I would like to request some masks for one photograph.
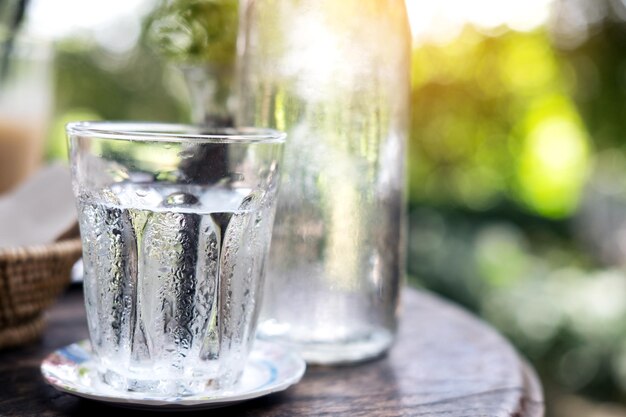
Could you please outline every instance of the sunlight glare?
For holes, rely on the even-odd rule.
[[[123,52],[133,47],[139,37],[141,19],[149,9],[151,1],[145,0],[57,0],[53,1],[45,0],[34,0],[30,6],[26,28],[27,32],[36,38],[49,39],[62,39],[76,33],[91,33],[100,45],[114,52]]]
[[[475,0],[470,2],[466,0],[442,0],[435,2],[431,2],[423,0],[407,0],[407,9],[414,39],[419,42],[446,43],[455,38],[467,23],[482,29],[491,30],[504,26],[517,31],[530,31],[546,23],[554,0]]]

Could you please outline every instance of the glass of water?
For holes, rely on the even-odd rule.
[[[227,390],[237,383],[243,371],[254,337],[274,216],[284,134],[270,129],[221,129],[165,124],[99,122],[70,123],[67,128],[74,187],[83,247],[85,301],[91,342],[102,380],[116,389],[178,396]]]

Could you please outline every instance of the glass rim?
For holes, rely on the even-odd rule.
[[[66,131],[69,136],[98,139],[108,139],[143,142],[175,142],[182,143],[186,142],[203,143],[248,143],[271,144],[284,143],[287,135],[283,132],[269,128],[249,127],[217,127],[188,124],[153,122],[98,121],[81,121],[66,124]]]

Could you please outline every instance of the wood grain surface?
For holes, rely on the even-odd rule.
[[[403,295],[403,315],[397,342],[387,356],[355,366],[332,367],[310,367],[301,383],[283,392],[222,409],[184,413],[185,416],[401,416],[488,417],[542,417],[544,411],[542,391],[534,372],[518,355],[508,342],[487,325],[464,311],[433,295],[406,288]],[[71,289],[49,313],[46,329],[40,341],[28,347],[0,353],[0,416],[66,416],[121,415],[146,416],[152,413],[121,409],[59,393],[44,382],[39,371],[39,364],[46,355],[55,349],[87,337],[87,332],[81,289]]]

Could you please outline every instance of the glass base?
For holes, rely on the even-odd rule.
[[[394,334],[388,329],[379,328],[374,330],[362,337],[338,341],[334,343],[326,341],[320,342],[309,340],[299,340],[291,339],[286,335],[270,335],[259,332],[259,338],[277,342],[287,345],[298,351],[308,364],[327,365],[334,365],[351,364],[360,362],[375,358],[385,353],[392,345],[394,338]]]
[[[204,378],[182,379],[140,379],[124,376],[119,373],[109,370],[99,372],[102,381],[109,386],[118,391],[126,392],[127,391],[131,392],[148,393],[152,395],[161,395],[165,397],[178,396],[182,397],[199,394],[209,391],[217,391],[222,387],[214,380]]]

